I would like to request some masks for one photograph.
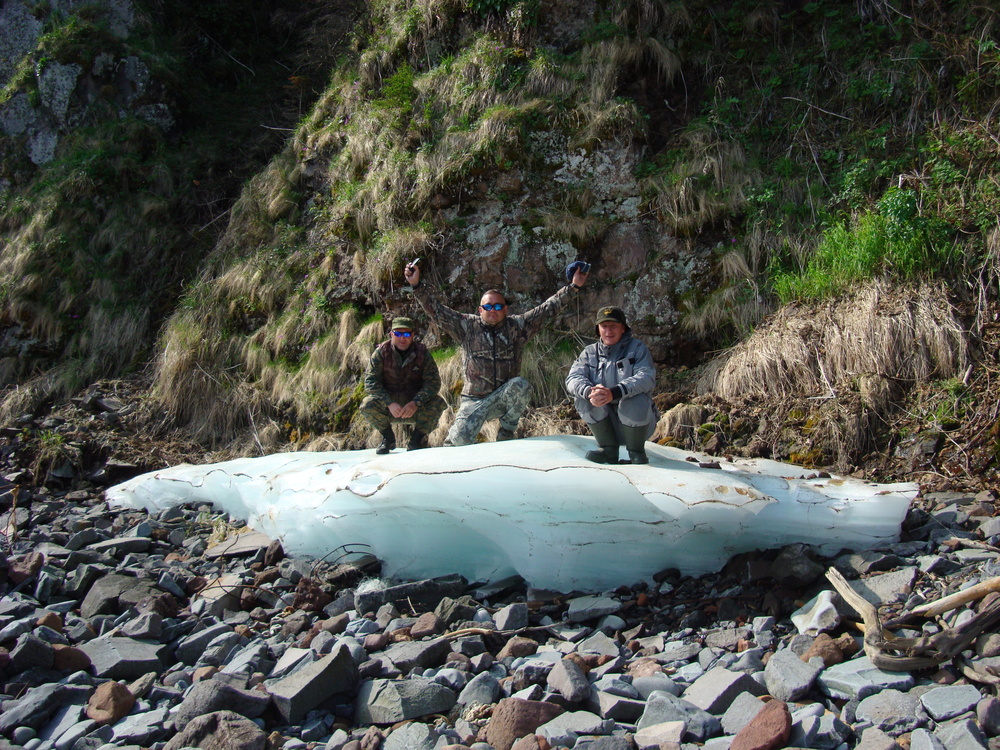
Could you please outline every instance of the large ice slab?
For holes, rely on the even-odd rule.
[[[205,465],[182,465],[142,475],[105,491],[110,504],[156,511],[177,503],[208,502],[259,531],[281,540],[287,553],[323,557],[342,545],[363,544],[382,561],[385,575],[416,579],[458,572],[471,580],[492,580],[518,573],[534,586],[564,591],[597,591],[642,580],[669,566],[693,575],[718,570],[733,554],[803,542],[832,555],[842,549],[867,549],[897,539],[901,523],[918,487],[912,484],[874,484],[851,478],[823,477],[797,466],[760,459],[727,461],[648,443],[649,465],[600,466],[584,459],[594,440],[577,436],[552,436],[376,456],[375,451],[283,453]],[[718,461],[719,469],[698,465]]]

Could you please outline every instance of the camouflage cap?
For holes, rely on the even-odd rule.
[[[392,320],[391,329],[389,330],[416,330],[416,325],[412,318],[406,317],[397,317]]]

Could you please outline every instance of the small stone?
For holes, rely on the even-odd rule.
[[[563,709],[554,704],[523,700],[515,698],[508,698],[499,702],[494,709],[489,723],[486,727],[483,738],[496,750],[510,750],[515,741],[527,735],[534,735],[536,729],[562,713]]]
[[[805,662],[809,662],[812,657],[818,657],[822,660],[825,667],[840,663],[844,660],[844,655],[838,644],[829,634],[821,632],[817,636],[813,643],[800,658]]]
[[[555,664],[548,674],[546,681],[549,687],[555,690],[571,703],[577,703],[590,696],[591,686],[586,674],[575,661],[569,658],[564,658]]]
[[[776,750],[785,747],[791,732],[792,721],[788,706],[783,700],[771,700],[735,735],[730,746],[729,750]]]
[[[824,590],[798,610],[791,615],[791,620],[800,633],[815,635],[822,631],[832,629],[840,623],[840,615],[834,603],[835,592],[828,590]]]
[[[971,710],[978,704],[982,696],[978,689],[971,685],[954,685],[933,688],[920,696],[920,702],[930,716],[936,721],[940,722],[958,716]]]
[[[32,552],[19,557],[13,558],[8,561],[7,574],[9,580],[14,584],[20,584],[36,575],[42,567],[45,560],[42,554],[36,552]]]
[[[445,623],[442,619],[432,612],[422,614],[412,625],[410,631],[411,637],[418,640],[424,638],[438,635],[444,632],[445,628]]]
[[[53,669],[63,672],[69,672],[88,671],[92,665],[90,657],[83,651],[79,648],[62,644],[53,644]]]
[[[983,697],[977,704],[976,709],[976,716],[977,722],[987,737],[995,737],[1000,735],[1000,699],[994,696]]]
[[[497,660],[501,660],[507,657],[522,657],[531,655],[536,653],[539,644],[532,639],[520,636],[514,636],[508,640],[504,646],[496,656]]]
[[[493,619],[498,629],[502,631],[518,630],[527,627],[529,623],[528,608],[526,603],[522,602],[516,602],[502,608],[493,615]]]
[[[129,714],[135,704],[135,698],[126,687],[115,681],[106,681],[99,685],[88,702],[86,709],[86,716],[101,725],[109,725],[117,723],[120,719]]]

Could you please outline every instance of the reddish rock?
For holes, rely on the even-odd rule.
[[[383,632],[367,634],[363,642],[364,649],[369,652],[375,652],[380,651],[386,648],[390,641],[390,636]]]
[[[90,657],[81,649],[63,644],[53,644],[53,668],[58,671],[71,673],[79,671],[88,671],[92,664]]]
[[[194,670],[192,678],[193,682],[197,683],[211,678],[215,674],[219,671],[218,667],[212,666],[206,666],[204,667],[200,667]]]
[[[137,610],[140,614],[149,613],[156,613],[165,618],[173,618],[177,617],[180,611],[180,606],[175,597],[171,594],[167,592],[149,595],[139,600],[135,605]]]
[[[58,632],[62,632],[64,627],[64,622],[63,618],[60,614],[52,612],[47,612],[39,618],[36,625],[40,627],[47,627]]]
[[[281,576],[280,570],[275,567],[270,567],[256,574],[254,578],[253,587],[261,587],[278,580]]]
[[[471,667],[471,659],[463,654],[455,652],[451,652],[446,655],[444,662],[445,664],[449,664],[453,666],[464,665],[464,667]]]
[[[845,633],[835,640],[836,645],[841,651],[846,659],[851,658],[861,650],[861,646],[857,640],[849,634]]]
[[[332,602],[332,596],[325,591],[316,581],[304,577],[297,582],[292,607],[299,610],[318,612]]]
[[[483,734],[485,741],[497,750],[510,750],[516,741],[528,735],[533,735],[538,727],[563,713],[563,709],[554,704],[508,697],[497,704]]]
[[[541,745],[537,736],[533,734],[531,734],[517,740],[512,747],[511,750],[541,750]]]
[[[345,632],[346,628],[350,621],[349,617],[346,613],[323,620],[319,624],[321,629],[336,635]]]
[[[410,634],[414,640],[419,640],[423,638],[439,635],[445,631],[445,622],[433,612],[429,612],[421,615],[417,619],[410,627]]]
[[[275,540],[270,543],[265,552],[264,561],[265,566],[274,566],[283,559],[285,558],[285,553],[280,541]]]
[[[835,664],[841,663],[844,659],[844,655],[841,649],[831,636],[826,633],[820,633],[809,648],[800,657],[803,661],[807,662],[813,657],[818,656],[823,660],[824,666],[829,667]]]
[[[647,677],[663,672],[662,665],[653,658],[641,658],[628,665],[627,669],[627,673],[633,677]]]
[[[728,750],[779,750],[785,746],[791,731],[791,717],[787,704],[783,701],[771,700],[758,713],[753,719],[736,734]]]
[[[517,657],[522,657],[531,655],[536,653],[539,644],[535,640],[520,636],[515,636],[508,640],[496,657],[498,661],[508,656]]]
[[[640,272],[645,268],[650,250],[651,242],[642,224],[621,222],[612,227],[602,239],[600,253],[601,261],[596,267],[596,280],[620,279]]]
[[[378,750],[381,746],[384,740],[385,736],[381,730],[375,726],[370,726],[366,731],[360,742],[360,750]]]
[[[390,642],[394,643],[407,642],[411,642],[414,640],[410,633],[411,633],[409,626],[392,631],[389,635]]]
[[[166,743],[163,750],[177,750],[184,747],[195,747],[210,750],[265,750],[268,744],[268,737],[260,727],[252,721],[232,711],[218,711],[194,718]]]
[[[115,681],[107,681],[98,686],[88,702],[86,709],[86,716],[99,724],[106,725],[114,724],[129,713],[135,705],[135,698],[126,687]]]
[[[12,584],[19,584],[33,577],[41,568],[44,563],[44,556],[40,553],[32,552],[23,556],[16,558],[10,560],[8,564],[8,577]]]

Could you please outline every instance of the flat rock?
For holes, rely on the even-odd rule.
[[[167,654],[167,647],[162,644],[116,636],[103,636],[81,644],[79,648],[90,658],[95,676],[115,680],[127,680],[136,679],[151,671],[160,672],[165,666],[161,658]]]
[[[926,724],[927,717],[921,705],[921,699],[914,695],[887,688],[860,701],[856,709],[855,714],[858,721],[867,723],[894,737],[911,731]],[[977,694],[978,701],[978,690],[973,689]]]
[[[119,614],[134,605],[147,596],[164,593],[151,580],[112,573],[96,579],[81,604],[80,613],[85,620],[100,614]]]
[[[390,724],[434,713],[446,713],[455,705],[457,697],[453,691],[444,686],[430,680],[419,679],[395,680],[377,679],[364,682],[359,689],[355,704],[355,721],[367,724]]]
[[[274,684],[269,684],[268,689],[275,705],[285,720],[290,723],[298,723],[307,712],[317,707],[329,698],[339,694],[347,696],[353,693],[358,681],[357,669],[348,649],[342,647],[310,664],[297,670],[287,677]],[[449,709],[455,702],[455,694],[448,690],[450,702]]]
[[[825,669],[817,678],[817,684],[824,693],[832,697],[844,699],[862,699],[882,690],[891,688],[906,692],[913,687],[915,680],[909,673],[884,671],[875,667],[867,656],[862,656]]]
[[[179,750],[186,747],[196,747],[205,750],[264,750],[267,746],[267,735],[257,724],[241,715],[230,711],[217,711],[193,718],[175,735],[165,744],[163,750]]]
[[[212,559],[224,556],[233,556],[253,554],[261,550],[266,550],[273,541],[270,537],[260,532],[248,529],[241,533],[235,534],[224,540],[208,547],[203,554],[207,558]]]

